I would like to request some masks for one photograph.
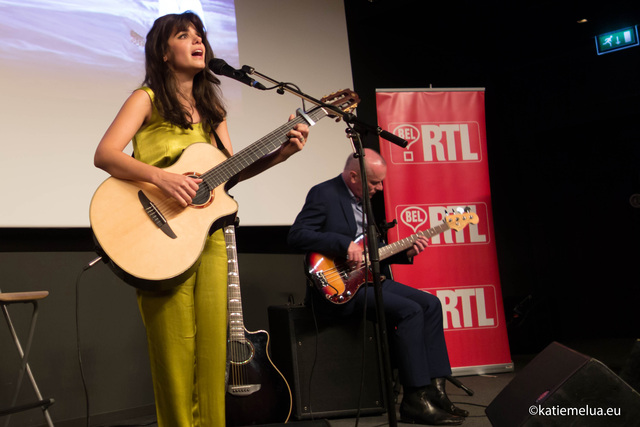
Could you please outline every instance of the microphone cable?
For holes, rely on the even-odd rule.
[[[100,255],[83,267],[82,271],[78,275],[76,280],[75,301],[75,318],[76,340],[76,345],[77,357],[84,395],[85,400],[86,422],[86,427],[90,427],[90,403],[88,389],[82,361],[80,338],[79,306],[80,308],[79,300],[80,286],[82,275],[102,259],[104,258]]]
[[[90,401],[88,388],[82,360],[81,348],[79,315],[80,309],[80,285],[83,274],[94,266],[100,261],[107,262],[108,258],[103,254],[94,259],[84,266],[82,270],[78,275],[76,280],[75,301],[75,320],[77,357],[82,384],[85,402],[85,413],[86,427],[90,427]],[[103,425],[102,427],[138,427],[155,425],[157,421],[154,416],[152,420],[139,423],[127,423]],[[95,251],[100,253],[100,250]]]

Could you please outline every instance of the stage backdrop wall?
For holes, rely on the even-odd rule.
[[[493,228],[487,156],[483,89],[427,90],[378,90],[376,96],[378,123],[382,128],[407,140],[409,144],[405,149],[380,139],[380,150],[388,164],[384,195],[387,222],[395,218],[399,224],[389,231],[389,241],[393,242],[439,225],[448,214],[458,214],[455,209],[469,207],[477,216],[477,225],[471,222],[459,231],[447,230],[430,238],[430,247],[410,265],[395,265],[392,270],[396,280],[437,295],[442,301],[445,333],[452,368],[457,375],[479,373],[513,371],[506,332]]]

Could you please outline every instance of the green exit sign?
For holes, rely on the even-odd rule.
[[[604,34],[596,36],[596,46],[598,55],[615,51],[639,45],[637,26],[630,27],[625,28]]]

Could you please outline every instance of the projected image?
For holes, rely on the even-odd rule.
[[[208,30],[207,36],[215,54],[231,63],[238,62],[238,43],[234,0],[0,0],[0,124],[3,153],[0,157],[0,195],[20,198],[20,203],[13,203],[0,214],[0,227],[67,226],[85,225],[86,211],[90,196],[104,176],[93,165],[93,155],[96,145],[124,101],[144,80],[144,46],[146,36],[153,23],[159,16],[191,10],[200,15]],[[24,198],[20,187],[15,186],[15,177],[22,175],[25,167],[40,171],[23,178],[24,189],[48,183],[38,198]],[[224,92],[226,101],[241,104],[240,84]],[[47,215],[39,214],[46,205]]]
[[[134,73],[138,78],[144,58],[145,36],[156,18],[169,13],[179,13],[190,9],[201,17],[208,31],[208,38],[216,55],[229,61],[237,60],[238,55],[234,0],[159,0],[155,1],[133,0],[114,0],[95,2],[83,0],[23,0],[19,1],[0,0],[0,61],[12,67],[37,66],[70,67],[86,66],[121,72]]]

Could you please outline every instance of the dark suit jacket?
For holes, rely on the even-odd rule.
[[[351,194],[340,175],[334,178],[312,187],[308,194],[304,205],[291,228],[288,237],[288,244],[298,250],[306,252],[318,252],[328,256],[337,257],[345,257],[350,243],[356,239],[357,228],[351,202]],[[386,259],[384,264],[399,263],[409,263],[413,261],[407,258],[406,251]],[[388,271],[383,267],[382,273],[388,276]]]
[[[305,252],[319,252],[329,256],[344,257],[350,244],[356,237],[356,224],[351,204],[351,197],[348,189],[340,175],[332,179],[312,187],[308,194],[303,208],[297,217],[289,232],[288,242],[292,247]]]

